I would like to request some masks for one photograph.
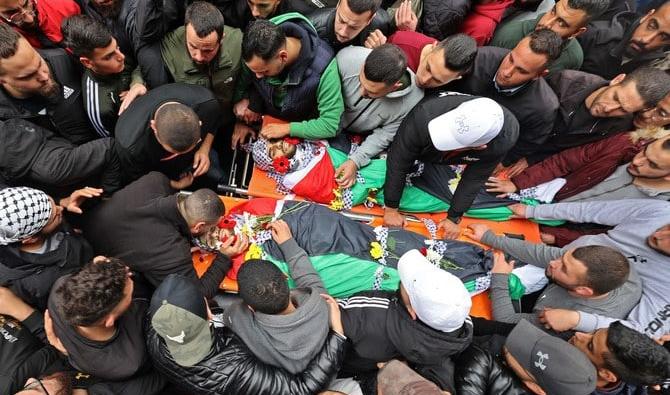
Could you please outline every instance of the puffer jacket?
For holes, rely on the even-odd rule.
[[[333,332],[329,334],[322,349],[302,374],[292,375],[281,369],[261,363],[239,339],[227,328],[213,328],[214,345],[209,354],[195,366],[185,367],[176,363],[167,349],[165,343],[150,325],[148,325],[147,348],[156,369],[170,380],[192,394],[283,395],[315,394],[322,390],[336,375],[344,358],[345,346],[345,338]]]
[[[448,36],[458,32],[459,29],[472,7],[472,0],[424,0],[421,27],[423,33],[440,41],[444,39]]]
[[[388,36],[392,33],[391,24],[391,18],[386,10],[380,9],[376,12],[371,22],[355,37],[351,40],[345,43],[339,42],[335,36],[334,26],[336,13],[336,7],[330,7],[317,10],[307,15],[317,31],[318,36],[329,44],[336,52],[348,45],[360,46],[364,46],[366,40],[371,33],[376,30],[380,30],[384,35]]]
[[[476,344],[472,344],[464,351],[460,355],[455,364],[456,366],[454,378],[456,387],[456,392],[460,395],[486,395],[490,394],[501,395],[516,395],[529,394],[511,371],[503,367],[490,352],[485,350]]]

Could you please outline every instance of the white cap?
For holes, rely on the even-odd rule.
[[[472,303],[470,295],[460,279],[448,272],[434,265],[417,250],[413,249],[405,253],[398,261],[398,270],[401,283],[407,292],[412,307],[421,321],[434,329],[444,332],[451,332],[461,328],[469,314]]]
[[[457,107],[429,121],[428,126],[429,135],[434,146],[441,151],[447,151],[469,147],[477,147],[488,143],[500,133],[504,123],[504,114],[501,106],[493,100],[488,98],[478,98],[462,103]]]

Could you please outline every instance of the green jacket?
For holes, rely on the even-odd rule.
[[[496,31],[494,37],[489,45],[503,48],[512,49],[521,41],[521,39],[534,30],[537,24],[544,15],[543,13],[535,19],[520,21],[514,21],[502,24]],[[583,50],[577,39],[572,38],[567,40],[558,59],[549,67],[550,73],[555,73],[565,69],[580,70],[583,60]]]
[[[162,57],[175,82],[179,82],[204,86],[212,90],[220,104],[222,110],[228,113],[232,112],[232,102],[235,86],[241,67],[241,45],[243,34],[239,29],[225,26],[223,39],[220,47],[218,61],[214,60],[206,69],[198,66],[192,61],[186,46],[185,27],[183,26],[166,35],[163,40],[161,46]]]

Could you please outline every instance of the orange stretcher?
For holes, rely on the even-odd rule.
[[[477,244],[465,235],[465,230],[470,223],[485,223],[497,234],[509,233],[518,234],[523,234],[526,240],[532,242],[540,242],[539,229],[537,224],[527,220],[522,220],[516,219],[502,222],[498,222],[464,217],[460,225],[463,234],[457,239]],[[488,291],[472,297],[473,301],[471,315],[491,319],[491,304],[488,295]],[[210,266],[214,258],[214,254],[205,254],[198,252],[194,252],[192,257],[195,270],[200,277]],[[226,214],[233,207],[246,201],[248,199],[229,197],[221,197],[226,209]],[[431,237],[423,223],[409,222],[407,229],[428,237]],[[221,289],[226,292],[238,292],[237,282],[226,278],[222,284]],[[420,218],[429,218],[437,223],[446,216],[446,213],[432,214],[413,214]],[[371,223],[372,226],[382,225],[382,216],[375,215]],[[367,207],[362,207],[360,211],[367,210]],[[368,215],[374,215],[369,212],[364,213]],[[378,208],[381,213],[383,213],[382,208]],[[487,248],[487,246],[481,245],[482,247]]]

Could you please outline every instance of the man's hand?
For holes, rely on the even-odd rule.
[[[271,234],[273,239],[277,244],[281,244],[289,240],[293,237],[290,229],[288,225],[285,221],[280,219],[275,221],[268,224],[268,228],[271,230]]]
[[[231,258],[232,258],[242,253],[247,250],[248,246],[248,238],[244,235],[239,235],[236,237],[228,237],[223,243],[219,250],[219,252]]]
[[[252,138],[256,138],[256,133],[253,128],[248,126],[242,122],[236,122],[234,128],[231,140],[231,149],[235,150],[239,144],[240,148],[247,140],[248,136],[252,136]]]
[[[460,234],[460,229],[459,225],[453,222],[446,218],[438,223],[437,229],[444,229],[444,239],[457,239]]]
[[[508,263],[505,259],[503,252],[496,249],[493,253],[494,263],[490,273],[497,274],[509,274],[513,271],[514,267],[515,261],[511,261]]]
[[[50,317],[48,309],[44,314],[44,327],[46,336],[49,343],[58,351],[64,355],[68,357],[68,352],[60,340],[56,335],[53,329],[53,323]]]
[[[480,242],[484,234],[490,230],[489,226],[484,224],[475,223],[468,225],[465,235],[469,238],[475,241]]]
[[[253,111],[248,108],[249,103],[249,99],[242,99],[234,105],[234,109],[233,110],[236,117],[241,120],[248,124],[260,121],[261,119],[261,115]]]
[[[511,217],[512,218],[526,218],[526,208],[527,208],[525,204],[517,203],[518,204],[513,204],[507,207],[514,213]]]
[[[404,0],[400,5],[395,14],[395,19],[397,30],[403,31],[415,31],[418,23],[418,19],[416,15],[411,8],[412,2],[411,0]]]
[[[571,310],[561,309],[546,308],[538,314],[539,321],[543,324],[546,329],[550,329],[559,332],[567,331],[573,329],[578,325],[580,317],[579,312]]]
[[[515,163],[506,169],[506,173],[509,178],[511,178],[522,173],[529,165],[526,159],[527,158],[521,158]]]
[[[378,28],[369,34],[364,44],[366,48],[374,49],[386,43],[387,42],[387,38]]]
[[[404,227],[408,224],[404,216],[405,215],[400,214],[397,209],[386,207],[384,211],[383,225],[389,227]]]
[[[278,138],[282,138],[289,135],[290,131],[290,124],[286,123],[278,124],[279,123],[274,123],[266,126],[261,129],[261,136],[267,139]]]
[[[342,336],[345,336],[343,326],[341,320],[341,315],[339,307],[335,300],[332,296],[325,294],[320,294],[321,296],[326,302],[329,308],[330,324],[332,330]]]
[[[354,161],[350,159],[348,159],[338,167],[335,171],[335,177],[336,181],[340,187],[345,188],[349,188],[355,184],[356,180],[356,175],[358,168]]]
[[[70,196],[60,200],[59,205],[61,206],[69,212],[78,214],[82,214],[82,209],[81,211],[80,205],[87,199],[101,196],[103,190],[98,188],[87,187],[73,191]]]
[[[172,189],[179,190],[184,189],[188,187],[192,184],[194,180],[194,176],[192,172],[188,172],[181,175],[179,180],[170,180],[170,184],[172,188]]]
[[[193,166],[193,177],[198,177],[204,174],[206,174],[210,167],[210,160],[209,156],[210,148],[203,146],[196,151],[194,155]]]
[[[121,115],[137,97],[141,96],[147,93],[147,89],[145,85],[138,83],[131,86],[131,88],[127,91],[122,92],[118,95],[122,100],[119,110],[118,115]]]
[[[489,177],[487,182],[485,184],[487,192],[494,193],[499,193],[496,197],[502,198],[507,197],[509,193],[513,193],[517,191],[517,188],[513,182],[509,180],[505,180],[495,177]]]
[[[4,287],[0,287],[0,314],[10,316],[19,321],[25,321],[35,310],[17,296],[8,288]]]

